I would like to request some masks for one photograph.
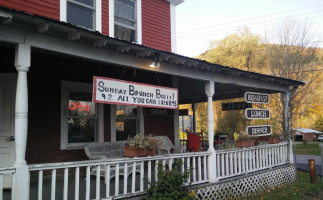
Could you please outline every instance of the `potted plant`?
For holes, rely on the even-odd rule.
[[[282,142],[281,141],[280,136],[279,138],[280,135],[276,133],[273,133],[273,134],[269,136],[268,141],[269,144],[274,144]]]
[[[242,148],[248,147],[255,146],[256,139],[248,135],[244,134],[240,134],[237,139],[236,144],[237,147]]]
[[[154,136],[150,135],[146,136],[145,135],[140,133],[133,137],[129,137],[126,144],[124,148],[125,156],[128,157],[135,157],[148,156],[152,156],[156,155],[156,153],[158,146],[161,142],[160,138],[158,136]]]

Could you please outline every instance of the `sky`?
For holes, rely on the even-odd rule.
[[[186,1],[176,7],[176,25],[177,53],[181,55],[190,56],[196,56],[204,52],[208,49],[210,42],[224,39],[228,35],[235,33],[241,28],[248,27],[252,33],[262,36],[274,26],[278,24],[284,20],[294,18],[305,22],[311,24],[311,29],[317,33],[317,41],[321,41],[318,46],[323,47],[323,0],[184,0]]]

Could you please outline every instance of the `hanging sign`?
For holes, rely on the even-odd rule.
[[[249,108],[245,110],[245,115],[247,119],[270,119],[270,114],[268,109],[255,109]]]
[[[247,134],[251,136],[257,136],[270,135],[271,133],[271,126],[269,125],[259,125],[255,126],[247,126],[246,131]]]
[[[93,85],[93,102],[100,103],[113,104],[130,105],[137,106],[150,107],[172,109],[178,109],[178,89],[145,84],[132,82],[102,77],[94,76]]]
[[[252,104],[251,103],[241,102],[235,102],[231,103],[222,103],[222,111],[238,110],[242,110],[248,108],[252,108]]]
[[[245,101],[248,103],[253,103],[268,104],[269,102],[269,94],[259,93],[249,92],[245,92],[244,97],[245,97]]]

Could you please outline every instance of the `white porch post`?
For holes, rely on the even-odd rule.
[[[15,194],[13,194],[16,200],[29,200],[29,173],[27,164],[25,158],[27,137],[28,115],[28,100],[27,77],[27,73],[29,69],[30,65],[31,50],[29,45],[21,44],[16,45],[15,58],[15,66],[18,73],[17,85],[16,94],[15,117],[15,137],[16,159],[15,163],[16,171],[14,181]]]
[[[213,100],[212,98],[214,94],[214,81],[210,81],[206,83],[205,88],[205,92],[207,96],[208,101],[207,106],[208,129],[208,136],[209,148],[208,150],[211,154],[209,158],[208,165],[208,172],[210,180],[210,182],[216,182],[218,181],[216,177],[216,158],[214,146],[213,147],[214,141],[214,117],[213,104]]]
[[[286,135],[286,139],[288,144],[288,151],[289,163],[294,163],[293,154],[292,143],[291,139],[290,126],[290,121],[289,106],[291,95],[291,91],[289,90],[285,91],[287,92],[282,92],[281,94],[283,106],[283,123],[284,121],[283,128],[284,134]]]
[[[174,145],[176,146],[180,146],[180,142],[179,127],[179,110],[174,110]],[[178,88],[178,80],[176,76],[173,76],[172,79],[172,85],[174,88]]]

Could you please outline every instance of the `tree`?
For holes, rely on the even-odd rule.
[[[317,120],[316,120],[313,128],[316,130],[323,132],[323,117],[321,114]]]
[[[313,98],[314,90],[313,83],[318,79],[319,74],[315,69],[320,65],[316,52],[316,47],[317,43],[314,36],[311,32],[310,27],[307,23],[295,20],[287,20],[278,26],[275,26],[270,34],[270,40],[267,39],[266,51],[268,60],[269,69],[273,75],[295,80],[307,82],[304,86],[299,88],[290,88],[295,90],[292,94],[290,102],[288,106],[289,108],[289,113],[291,121],[291,126],[292,128],[296,118],[295,115],[299,115],[307,111],[302,108]],[[272,101],[275,108],[277,117],[272,115],[278,121],[274,121],[276,128],[282,129],[284,123],[282,115],[283,111],[283,106],[280,100],[280,95],[272,95]]]

